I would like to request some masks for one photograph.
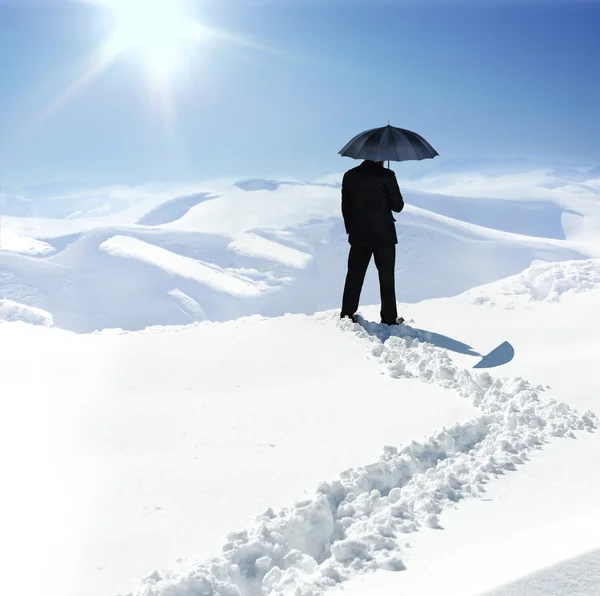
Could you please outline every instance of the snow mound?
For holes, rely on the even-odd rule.
[[[486,482],[525,463],[528,453],[555,437],[575,437],[575,431],[592,431],[599,423],[592,412],[580,414],[566,404],[539,398],[541,388],[532,386],[522,378],[495,378],[487,373],[474,374],[453,364],[445,351],[426,342],[427,334],[405,326],[396,328],[365,322],[361,325],[345,320],[337,323],[342,331],[354,333],[370,355],[378,360],[392,377],[415,378],[453,390],[481,410],[481,414],[470,421],[440,430],[424,440],[399,447],[386,447],[379,460],[368,466],[347,470],[335,481],[321,483],[314,496],[276,513],[271,508],[260,515],[253,529],[229,534],[221,556],[202,563],[183,573],[154,573],[145,579],[135,595],[140,596],[176,596],[201,595],[244,596],[275,595],[314,596],[358,574],[377,569],[402,570],[402,536],[424,526],[439,527],[439,516],[444,509],[465,498],[481,495]],[[323,316],[333,318],[338,313],[328,313]]]
[[[168,294],[176,299],[182,312],[188,316],[193,321],[204,321],[208,319],[202,307],[199,303],[179,289],[169,290]]]
[[[177,220],[184,216],[190,209],[205,201],[217,199],[217,195],[212,195],[208,193],[200,193],[192,195],[174,198],[159,205],[151,210],[138,220],[138,225],[155,226],[172,222]]]
[[[155,266],[173,275],[197,281],[219,291],[229,294],[240,296],[257,295],[268,289],[267,285],[235,273],[225,271],[217,266],[180,255],[132,237],[126,236],[114,236],[101,244],[100,248],[109,254],[114,256],[142,261]]]
[[[0,251],[4,251],[30,255],[44,255],[53,252],[53,247],[43,241],[36,239],[16,230],[3,226],[0,230]]]
[[[517,302],[522,303],[527,303],[544,301],[549,302],[557,302],[566,294],[590,291],[600,286],[600,259],[589,259],[585,260],[572,260],[561,262],[537,262],[521,273],[500,281],[467,291],[463,294],[476,304],[501,305],[507,308],[513,308]]]
[[[312,255],[306,253],[280,243],[276,242],[256,233],[249,233],[242,236],[228,245],[229,249],[238,254],[250,257],[256,257],[278,262],[284,265],[300,268],[304,268],[312,258]]]
[[[493,198],[465,197],[410,190],[404,192],[407,203],[451,218],[485,227],[512,233],[541,238],[566,239],[566,235],[563,226],[563,217],[565,213],[565,209],[552,200],[508,200]]]
[[[9,300],[0,299],[0,321],[6,321],[11,322],[20,321],[36,325],[51,327],[53,326],[53,318],[50,313],[42,309],[28,306]]]

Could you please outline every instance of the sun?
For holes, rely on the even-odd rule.
[[[112,0],[108,6],[112,12],[113,30],[109,43],[110,52],[115,55],[123,55],[127,54],[142,60],[149,72],[155,75],[168,75],[181,64],[192,40],[197,36],[198,28],[188,14],[184,3],[177,0]]]
[[[85,70],[68,85],[32,122],[32,129],[40,125],[58,109],[101,77],[114,64],[126,58],[144,66],[147,73],[149,88],[148,99],[159,102],[170,128],[175,120],[175,102],[176,90],[186,83],[185,71],[199,68],[199,64],[207,65],[208,60],[201,61],[196,49],[201,45],[207,50],[214,45],[223,44],[239,46],[247,50],[271,53],[280,56],[288,55],[266,44],[208,25],[197,19],[197,5],[194,0],[79,0],[101,9],[101,28],[104,34],[108,19],[109,30],[105,39],[87,58]]]

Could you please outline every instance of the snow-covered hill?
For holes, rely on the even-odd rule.
[[[39,218],[47,203],[67,202],[79,205],[88,191],[56,198],[39,198],[31,217],[6,216],[0,255],[0,297],[51,312],[57,326],[80,332],[112,327],[134,330],[151,325],[182,324],[196,320],[222,321],[253,314],[277,316],[287,313],[311,313],[338,307],[344,278],[347,244],[340,213],[339,185],[329,181],[310,183],[249,180],[236,182],[214,181],[178,189],[175,198],[166,189],[109,189],[92,193],[107,214],[58,220]],[[399,300],[410,302],[458,294],[470,288],[520,273],[534,261],[561,261],[600,256],[598,203],[600,195],[594,178],[582,182],[559,178],[555,171],[534,171],[495,176],[464,172],[436,173],[423,179],[400,178],[407,204],[397,223],[399,235],[397,267]],[[378,301],[375,273],[370,269],[364,291],[364,303]],[[27,234],[35,238],[24,248],[13,239]]]
[[[154,596],[317,594],[340,585],[349,594],[399,593],[436,594],[442,581],[445,593],[472,596],[600,546],[600,518],[598,514],[600,433],[595,432],[600,384],[589,373],[599,356],[597,307],[600,291],[597,279],[583,291],[558,292],[553,300],[501,302],[512,282],[506,281],[496,296],[497,283],[476,291],[490,300],[474,302],[472,293],[401,306],[411,325],[393,330],[370,322],[363,326],[337,321],[337,312],[276,318],[253,317],[222,323],[197,323],[182,327],[153,327],[140,332],[107,331],[86,335],[18,323],[0,322],[1,395],[14,397],[4,402],[2,453],[12,453],[4,472],[20,490],[3,494],[3,529],[11,541],[9,593],[35,559],[38,573],[28,584],[51,596],[123,594]],[[501,368],[476,372],[470,367],[502,339],[516,347],[516,357]],[[554,265],[554,278],[575,278],[595,263],[576,261]],[[548,265],[544,277],[527,270],[523,275],[541,294],[552,269]],[[376,320],[377,305],[361,309],[366,319]]]
[[[600,591],[599,441],[600,383],[593,371],[600,358],[600,179],[595,169],[483,162],[468,165],[436,163],[425,176],[415,170],[399,177],[408,207],[398,218],[397,290],[407,325],[393,329],[378,324],[378,287],[371,269],[363,292],[361,325],[337,319],[348,248],[340,216],[339,174],[309,183],[287,179],[219,180],[173,187],[91,189],[65,183],[31,189],[4,199],[0,249],[0,447],[4,490],[0,492],[0,543],[5,593],[53,596],[296,596],[393,594],[463,596],[596,596]],[[480,358],[501,344],[508,347],[491,358]]]

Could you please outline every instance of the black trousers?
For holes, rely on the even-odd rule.
[[[343,295],[341,317],[354,315],[358,309],[360,297],[365,276],[371,257],[374,256],[375,264],[378,270],[381,302],[381,322],[388,324],[394,323],[398,317],[395,290],[395,264],[396,248],[394,244],[375,248],[356,246],[351,246],[348,259],[348,268]]]

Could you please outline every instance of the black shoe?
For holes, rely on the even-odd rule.
[[[392,326],[401,325],[405,320],[403,317],[399,317],[395,320],[397,321],[389,322],[381,321],[381,324],[384,324]]]
[[[352,314],[354,315],[341,315],[341,319],[347,318],[352,320],[353,323],[357,323],[358,321],[358,315],[356,314]]]

